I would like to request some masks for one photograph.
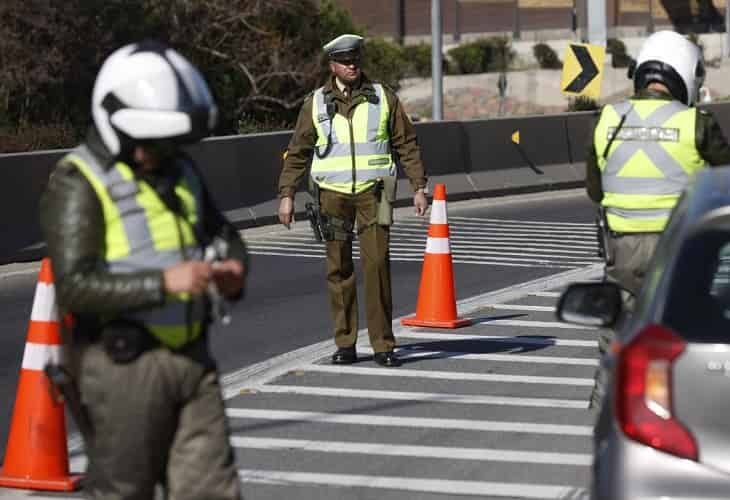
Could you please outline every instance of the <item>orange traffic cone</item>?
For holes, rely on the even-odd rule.
[[[431,211],[430,223],[415,317],[406,318],[402,319],[402,324],[408,326],[419,326],[441,328],[456,328],[471,324],[471,320],[457,318],[453,273],[453,266],[450,250],[446,203],[446,188],[444,184],[436,184]]]
[[[5,487],[53,491],[72,491],[78,488],[81,477],[69,475],[68,453],[63,403],[54,400],[49,381],[43,370],[48,362],[59,362],[61,354],[60,327],[52,273],[49,259],[43,259],[32,309],[27,340],[24,353],[5,458],[0,476],[0,486]]]

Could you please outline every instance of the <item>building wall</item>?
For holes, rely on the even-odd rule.
[[[573,0],[441,0],[443,33],[448,34],[458,33],[512,32],[515,26],[515,4],[519,1],[519,25],[521,30],[542,30],[571,29]],[[723,15],[727,0],[606,0],[609,26],[646,26],[649,21],[649,1],[653,2],[651,8],[656,25],[671,22],[678,26],[699,31],[721,28],[724,24]],[[416,36],[430,33],[431,0],[334,0],[339,4],[349,10],[357,23],[365,27],[370,34],[386,36],[398,36],[398,5],[403,1],[405,17],[404,23],[406,36]]]

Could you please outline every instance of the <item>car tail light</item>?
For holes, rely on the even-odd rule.
[[[693,435],[672,415],[672,379],[671,374],[673,361],[684,351],[686,344],[682,339],[669,329],[656,325],[650,325],[619,352],[616,388],[616,412],[619,423],[624,433],[630,438],[662,451],[693,460],[698,460],[698,451]]]

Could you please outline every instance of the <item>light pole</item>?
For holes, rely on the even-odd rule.
[[[521,37],[520,15],[519,0],[514,0],[514,21],[513,38],[518,41]]]
[[[730,59],[730,0],[726,0],[725,13],[725,18],[726,40],[726,57]]]
[[[653,34],[655,30],[653,14],[653,0],[648,0],[648,14],[649,16],[647,30],[649,34]]]
[[[431,7],[432,55],[432,92],[433,96],[432,113],[432,117],[434,121],[439,121],[443,120],[443,97],[442,74],[442,33],[440,0],[432,0]]]
[[[460,0],[454,0],[454,20],[453,41],[456,43],[460,42],[461,38],[461,9]]]

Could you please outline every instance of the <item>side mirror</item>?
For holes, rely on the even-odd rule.
[[[622,309],[622,299],[620,286],[612,283],[602,282],[600,283],[577,283],[569,286],[560,298],[556,311],[556,315],[561,321],[588,326],[607,327],[613,326],[618,319]]]

